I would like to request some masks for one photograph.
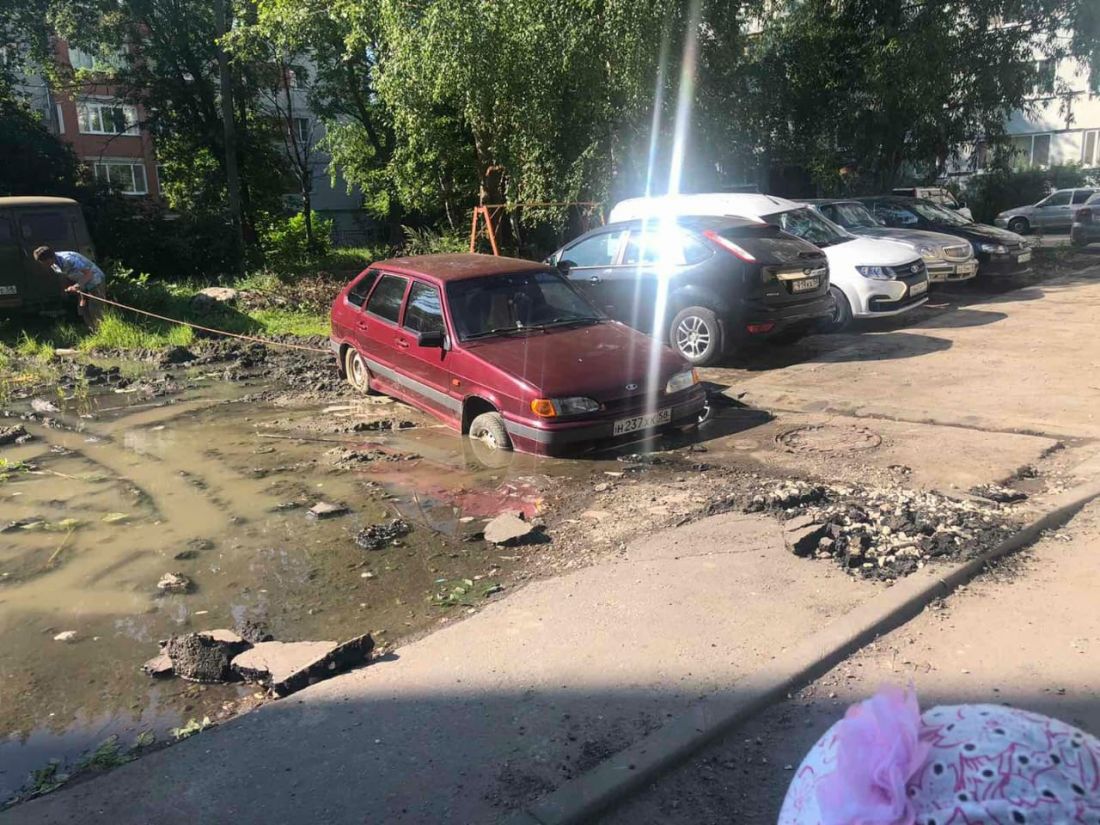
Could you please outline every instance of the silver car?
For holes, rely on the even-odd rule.
[[[855,201],[839,199],[816,199],[805,201],[822,215],[855,235],[883,239],[907,246],[922,257],[927,270],[930,282],[961,281],[973,278],[977,275],[978,265],[972,245],[964,239],[952,235],[913,229],[887,227],[870,213],[864,205]]]
[[[1018,234],[1024,234],[1033,230],[1070,229],[1072,224],[1075,211],[1085,204],[1097,190],[1093,188],[1059,189],[1035,204],[1019,207],[1001,212],[994,221],[997,226],[1008,229]]]

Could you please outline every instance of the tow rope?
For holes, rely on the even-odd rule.
[[[331,350],[311,346],[270,340],[252,336],[215,329],[157,314],[88,293],[80,293],[81,298],[95,300],[105,304],[167,322],[189,327],[194,329],[213,334],[261,344],[329,355]]]

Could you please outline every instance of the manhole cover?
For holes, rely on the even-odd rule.
[[[789,430],[776,436],[776,442],[789,452],[816,452],[831,453],[866,450],[878,447],[882,442],[882,437],[868,428],[856,426],[812,425]]]

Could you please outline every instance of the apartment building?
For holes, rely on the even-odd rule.
[[[1027,110],[1013,112],[1006,125],[1009,146],[1012,150],[1012,164],[1018,168],[1045,168],[1053,165],[1078,164],[1087,169],[1100,169],[1100,97],[1089,90],[1087,68],[1075,59],[1067,58],[1059,61],[1041,60],[1036,63],[1038,78]],[[953,177],[964,177],[987,168],[992,160],[989,147],[981,143],[948,170]]]

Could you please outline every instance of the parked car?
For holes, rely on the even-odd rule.
[[[950,190],[940,187],[930,186],[932,187],[900,187],[892,189],[892,194],[901,196],[925,199],[952,211],[956,212],[968,219],[973,219],[971,211],[963,201],[958,200]]]
[[[342,289],[331,308],[331,344],[341,373],[361,392],[377,390],[410,403],[492,449],[552,454],[567,448],[638,437],[658,429],[695,427],[706,402],[696,374],[684,359],[655,340],[601,314],[555,270],[543,264],[497,256],[458,254],[400,258],[374,263]]]
[[[957,236],[970,242],[978,260],[978,276],[985,277],[1019,274],[1028,271],[1032,253],[1026,240],[1018,234],[992,226],[976,223],[926,200],[895,196],[876,196],[857,199],[889,227],[928,230]]]
[[[766,338],[793,341],[833,315],[833,301],[829,294],[828,261],[819,249],[768,224],[729,217],[682,217],[668,222],[634,220],[613,223],[588,232],[557,251],[548,259],[593,303],[610,316],[668,343],[693,365],[710,364],[745,340]]]
[[[1085,246],[1100,240],[1100,192],[1096,192],[1085,202],[1084,206],[1075,210],[1073,223],[1071,229],[1071,243],[1076,246]]]
[[[816,199],[806,201],[826,218],[857,236],[890,240],[906,245],[923,259],[927,268],[930,282],[959,281],[974,278],[977,272],[977,261],[971,244],[951,235],[921,230],[888,227],[869,212],[865,206],[857,201],[845,199]]]
[[[610,215],[612,221],[658,216],[664,214],[697,215],[731,215],[765,222],[816,246],[824,252],[829,264],[830,293],[834,299],[834,313],[826,328],[837,331],[848,325],[853,317],[875,317],[904,313],[927,301],[928,275],[923,261],[908,246],[890,241],[855,236],[822,216],[807,205],[768,195],[719,193],[630,199],[616,205]]]
[[[67,197],[0,197],[0,311],[28,311],[61,312],[68,306],[75,306],[75,296],[65,294],[61,276],[48,267],[35,261],[32,254],[37,246],[48,245],[56,249],[77,251],[94,260],[94,251],[80,205]]]
[[[996,216],[994,223],[999,226],[1021,235],[1034,230],[1070,229],[1074,219],[1075,210],[1086,203],[1097,190],[1093,188],[1074,188],[1057,190],[1035,204],[1015,208],[1004,211]]]

